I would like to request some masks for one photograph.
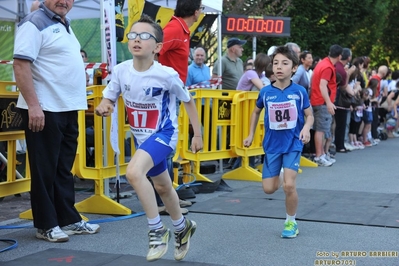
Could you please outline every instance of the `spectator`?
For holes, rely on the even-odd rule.
[[[266,67],[271,64],[271,60],[269,56],[263,53],[259,53],[255,59],[255,69],[246,71],[241,78],[238,83],[237,90],[246,91],[260,91],[264,87],[270,84],[270,80],[267,78],[265,76]],[[238,157],[233,164],[232,169],[235,169],[241,166],[242,157]],[[255,169],[255,156],[250,156],[249,159],[249,165]]]
[[[299,58],[300,60],[300,64],[297,70],[293,76],[292,79],[293,82],[304,87],[308,93],[309,95],[310,83],[310,75],[309,70],[312,65],[313,61],[312,55],[310,51],[304,51],[304,52],[300,54]]]
[[[255,69],[246,71],[241,77],[239,81],[237,86],[237,90],[246,91],[260,91],[264,87],[270,84],[270,80],[265,76],[266,67],[270,64],[270,57],[263,53],[259,53],[256,57],[255,62]]]
[[[368,88],[363,91],[365,109],[364,107],[363,118],[364,126],[362,134],[363,138],[363,145],[369,147],[377,144],[373,142],[372,134],[371,133],[371,129],[373,121],[373,111],[372,106],[373,102],[377,102],[377,98],[374,96],[377,90],[377,89],[379,82],[377,79],[373,78],[369,80]]]
[[[293,42],[288,42],[284,45],[286,46],[294,51],[298,56],[299,59],[301,53],[301,49],[299,45]]]
[[[205,64],[204,63],[206,58],[206,54],[204,49],[200,47],[199,47],[194,50],[194,60],[190,66],[188,68],[188,76],[186,82],[186,86],[190,86],[196,84],[209,84],[210,78],[210,68]]]
[[[335,121],[335,137],[334,141],[335,143],[336,151],[341,152],[346,152],[346,149],[354,149],[351,144],[347,143],[345,145],[345,135],[347,123],[349,127],[350,119],[350,110],[348,106],[340,105],[339,97],[343,94],[349,95],[351,97],[355,96],[351,86],[349,86],[349,76],[357,69],[353,64],[348,71],[344,67],[351,61],[352,57],[352,51],[348,48],[343,48],[340,60],[335,64],[336,74],[341,76],[341,81],[337,85],[337,94],[335,104],[336,108],[334,117]]]
[[[222,66],[221,70],[222,82],[222,89],[236,90],[239,80],[243,74],[243,61],[239,58],[242,56],[243,48],[242,46],[246,43],[246,40],[241,40],[237,38],[230,38],[227,43],[227,51],[225,55],[220,59]],[[216,79],[219,75],[219,59],[214,63],[213,73],[212,77]]]
[[[254,68],[253,63],[245,63],[244,68],[244,72],[248,71],[249,70],[253,70]]]
[[[372,108],[373,122],[371,126],[370,135],[371,133],[370,139],[369,139],[372,144],[376,144],[379,140],[378,137],[378,133],[377,129],[379,125],[380,121],[378,118],[378,114],[379,112],[378,107],[378,103],[381,99],[382,95],[381,91],[383,80],[384,79],[385,79],[387,75],[389,70],[387,66],[383,65],[378,68],[378,70],[377,74],[373,75],[369,78],[369,84],[372,79],[376,79],[378,82],[376,89],[372,92],[371,96],[377,99],[372,101]],[[366,86],[370,87],[370,84]]]
[[[313,160],[321,166],[331,166],[332,162],[327,159],[323,143],[325,138],[330,138],[331,131],[332,117],[335,113],[336,108],[333,102],[334,102],[336,94],[336,74],[334,65],[338,62],[341,57],[342,51],[342,47],[338,45],[332,45],[329,51],[329,55],[318,63],[315,68],[313,74],[311,86],[311,95],[310,99],[314,114],[314,123],[313,128],[315,131],[314,139],[316,152],[316,156]]]
[[[73,1],[69,1],[67,5],[60,3],[56,0],[46,0],[37,10],[27,15],[20,23],[15,37],[14,54],[14,70],[16,82],[20,92],[17,107],[20,108],[28,152],[31,177],[31,189],[30,193],[34,227],[38,229],[36,234],[37,238],[53,242],[62,242],[70,240],[68,235],[79,234],[96,234],[100,229],[99,225],[86,223],[75,208],[74,180],[71,171],[76,156],[78,133],[78,111],[87,109],[85,78],[83,61],[79,52],[80,47],[79,43],[70,27],[70,21],[65,17],[73,5]]]
[[[132,54],[134,59],[126,61],[114,67],[111,81],[103,91],[104,98],[95,110],[97,115],[108,116],[113,112],[114,104],[122,94],[128,114],[132,114],[138,110],[140,115],[129,115],[129,123],[137,148],[126,169],[126,177],[136,192],[146,214],[149,228],[149,250],[147,256],[147,261],[153,261],[159,259],[166,253],[171,231],[164,226],[158,213],[155,196],[147,175],[152,178],[155,187],[161,196],[170,214],[175,232],[175,249],[174,256],[175,260],[182,260],[188,252],[191,237],[196,229],[196,222],[187,219],[182,215],[177,194],[172,185],[167,169],[166,157],[176,148],[178,133],[177,115],[175,110],[177,96],[182,100],[192,123],[195,134],[191,143],[191,148],[194,153],[202,149],[202,135],[194,102],[175,70],[160,64],[154,60],[154,56],[162,47],[163,36],[161,27],[148,16],[144,14],[141,19],[133,24],[127,36],[129,50]],[[149,89],[144,91],[143,87]],[[132,73],[130,76],[125,73]]]

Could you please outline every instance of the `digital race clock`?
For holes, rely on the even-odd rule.
[[[287,17],[252,16],[238,15],[223,15],[222,18],[222,34],[236,34],[255,35],[260,35],[272,37],[290,37],[290,22],[291,18]]]

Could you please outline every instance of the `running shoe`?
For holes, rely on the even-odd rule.
[[[317,157],[314,158],[314,162],[316,162],[319,166],[323,166],[328,167],[332,165],[333,163],[329,161],[325,158],[325,155],[321,155],[323,156]]]
[[[149,250],[146,258],[148,262],[149,261],[154,261],[159,259],[163,256],[164,256],[167,251],[168,247],[168,243],[170,239],[170,230],[163,226],[161,229],[155,230],[150,230],[148,234],[149,238]]]
[[[100,231],[100,226],[97,224],[90,224],[83,220],[79,221],[81,222],[74,223],[66,226],[64,226],[61,228],[67,235],[82,234],[94,234]]]
[[[190,245],[190,240],[191,236],[195,233],[196,227],[196,223],[193,221],[186,219],[186,224],[185,228],[181,231],[179,232],[175,232],[175,245],[174,258],[179,261],[183,259],[186,255],[189,249]]]
[[[51,242],[65,242],[69,240],[69,239],[68,235],[64,232],[63,232],[59,226],[57,226],[47,230],[39,229],[38,229],[36,234],[36,238],[45,240]]]
[[[285,226],[283,231],[281,235],[282,238],[295,238],[299,233],[298,226],[297,228],[297,223],[292,221],[287,221],[289,222],[285,222]]]

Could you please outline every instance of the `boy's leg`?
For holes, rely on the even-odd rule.
[[[171,180],[169,174],[168,170],[163,171],[161,174],[154,177],[151,177],[155,189],[158,193],[162,200],[171,217],[171,219],[175,220],[179,219],[181,215],[181,211],[179,203],[179,199],[176,190],[173,188]]]
[[[299,165],[301,153],[299,152],[292,152],[283,155],[284,177],[284,190],[286,197],[286,216],[285,227],[280,237],[287,238],[295,238],[299,233],[299,231],[295,219],[297,210],[298,202],[298,196],[296,188],[296,179],[297,173],[299,169]]]
[[[153,261],[159,259],[165,254],[168,248],[168,243],[170,239],[170,230],[164,227],[159,215],[154,191],[150,182],[147,178],[147,174],[151,176],[151,172],[154,172],[153,176],[166,172],[166,160],[164,159],[171,150],[171,148],[154,140],[158,137],[154,134],[138,148],[127,167],[126,174],[127,179],[136,192],[146,214],[149,228],[149,250],[147,254],[147,261]],[[165,178],[168,178],[167,173]]]
[[[265,154],[264,159],[263,166],[262,179],[262,183],[263,189],[266,194],[271,194],[278,190],[278,189],[281,185],[280,175],[282,175],[281,171],[282,163],[282,155],[278,154]]]
[[[152,178],[154,185],[171,217],[173,225],[175,229],[175,247],[174,256],[176,260],[182,260],[186,255],[189,249],[191,236],[195,233],[196,227],[196,223],[183,217],[179,203],[179,199],[176,191],[173,187],[167,169],[164,172],[159,175]]]

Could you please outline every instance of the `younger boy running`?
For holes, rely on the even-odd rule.
[[[134,58],[133,60],[128,60],[114,67],[111,81],[103,92],[104,98],[95,111],[97,115],[108,116],[113,112],[114,104],[121,93],[127,110],[130,127],[133,134],[137,149],[126,169],[126,177],[136,192],[146,214],[149,227],[149,250],[147,256],[147,261],[153,261],[159,259],[166,253],[171,231],[164,226],[159,216],[153,188],[146,176],[150,176],[170,215],[175,229],[175,247],[174,256],[176,260],[182,260],[187,253],[190,243],[190,238],[196,230],[196,223],[187,219],[182,215],[177,194],[173,188],[167,169],[166,157],[175,149],[178,136],[176,109],[176,97],[183,101],[194,130],[194,135],[191,146],[192,151],[196,152],[203,148],[202,139],[198,116],[193,99],[185,88],[176,71],[171,68],[163,66],[154,60],[154,56],[162,49],[163,33],[161,27],[148,16],[144,14],[141,19],[133,24],[130,33],[126,34],[129,40],[128,47]]]
[[[249,147],[252,143],[257,123],[262,109],[265,108],[265,112],[264,121],[266,132],[263,142],[263,146],[265,154],[263,166],[262,181],[263,190],[268,194],[274,193],[280,186],[279,176],[281,168],[284,167],[283,179],[286,198],[286,216],[285,227],[281,235],[284,238],[293,238],[297,236],[299,232],[295,219],[298,202],[298,197],[295,183],[300,161],[301,153],[304,144],[308,143],[310,139],[310,130],[314,120],[312,111],[305,88],[292,82],[291,77],[298,67],[299,60],[297,54],[287,46],[279,46],[272,55],[273,70],[276,81],[262,89],[259,94],[256,105],[251,117],[250,132],[248,137],[244,141],[244,146]]]

